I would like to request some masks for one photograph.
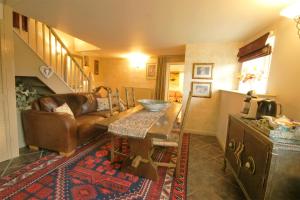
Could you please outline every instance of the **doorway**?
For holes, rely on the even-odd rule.
[[[173,102],[182,103],[183,95],[184,74],[184,63],[169,63],[167,69],[166,90],[167,88],[166,94],[165,92],[166,96],[165,99],[170,102]]]

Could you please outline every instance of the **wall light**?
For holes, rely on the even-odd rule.
[[[127,55],[123,56],[129,60],[131,66],[137,68],[143,68],[145,67],[147,62],[149,58],[149,56],[145,54],[138,52],[132,52],[134,53],[125,54]]]
[[[296,26],[298,30],[299,39],[300,37],[300,1],[297,1],[281,11],[280,15],[283,16],[287,17],[291,19],[294,19],[296,23]]]

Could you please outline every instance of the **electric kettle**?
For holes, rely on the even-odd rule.
[[[274,100],[265,99],[258,102],[257,114],[256,117],[257,119],[261,119],[263,115],[264,116],[271,116],[276,117],[281,114],[281,104],[279,104]]]

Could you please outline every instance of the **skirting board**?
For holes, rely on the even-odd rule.
[[[204,131],[193,129],[185,129],[184,133],[185,132],[188,133],[201,135],[212,136],[216,136],[216,132],[212,132]]]

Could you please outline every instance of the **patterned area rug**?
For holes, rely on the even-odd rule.
[[[8,176],[1,178],[0,183],[0,199],[76,199],[80,200],[91,199],[156,199],[186,199],[186,184],[189,140],[189,134],[185,134],[183,139],[182,158],[180,161],[181,165],[181,176],[177,178],[173,178],[174,170],[161,167],[158,168],[159,176],[159,180],[155,182],[144,178],[121,172],[119,163],[111,164],[109,158],[110,143],[107,137],[98,142],[94,142],[79,148],[74,155],[68,158],[62,157],[54,153],[42,158],[35,162]],[[165,151],[158,151],[153,155],[154,160],[177,162],[173,154]]]

